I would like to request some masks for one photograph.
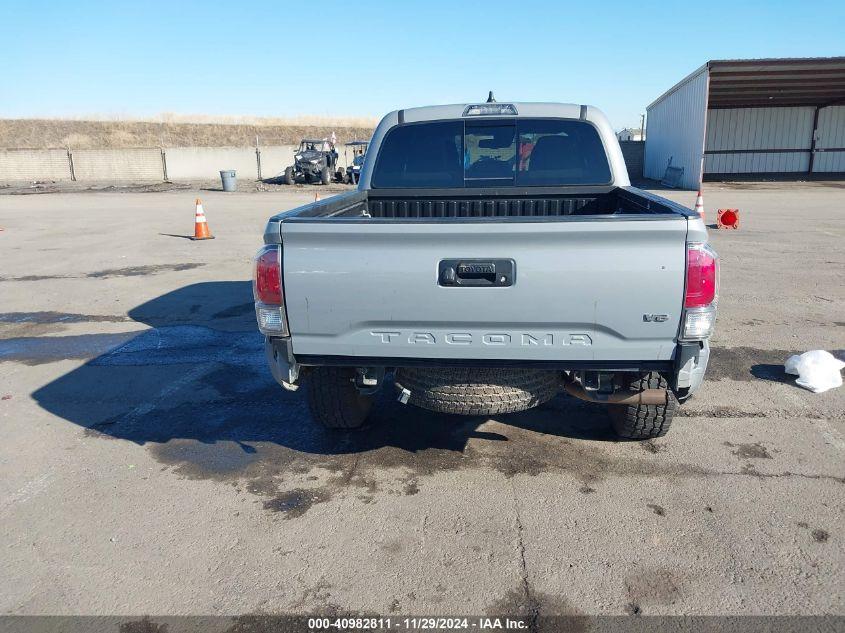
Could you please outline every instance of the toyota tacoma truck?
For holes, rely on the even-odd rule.
[[[330,429],[353,429],[365,423],[379,388],[392,381],[400,401],[438,412],[487,416],[525,410],[549,400],[560,392],[606,406],[616,434],[629,439],[653,438],[667,433],[677,406],[699,389],[706,369],[718,300],[719,258],[708,245],[705,224],[694,211],[630,185],[620,146],[605,116],[592,106],[562,104],[490,102],[405,109],[387,113],[374,132],[356,190],[281,213],[269,219],[254,268],[255,309],[273,376],[287,390],[306,382],[312,418]]]

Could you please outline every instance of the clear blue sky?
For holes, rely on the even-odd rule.
[[[723,58],[845,55],[845,2],[778,1],[757,2],[691,1],[669,4],[643,2],[459,1],[278,0],[263,2],[156,0],[47,2],[0,0],[0,58],[4,62],[0,89],[0,118],[97,114],[143,116],[162,112],[291,116],[303,114],[377,116],[396,107],[481,100],[492,88],[499,100],[558,101],[595,104],[607,112],[615,128],[636,125],[647,103],[708,59]]]

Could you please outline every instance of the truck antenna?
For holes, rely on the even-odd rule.
[[[496,103],[496,101],[493,95],[493,91],[489,91],[488,97],[486,103]]]

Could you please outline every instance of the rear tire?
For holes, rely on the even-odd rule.
[[[284,178],[286,185],[295,185],[295,179],[293,171],[293,167],[288,166],[285,170]]]
[[[493,415],[527,410],[553,398],[559,391],[560,380],[558,372],[528,369],[452,368],[428,369],[424,368],[401,368],[396,371],[395,383],[399,390],[408,389],[411,393],[409,403],[435,412],[466,415]]]
[[[356,373],[355,368],[337,367],[314,367],[308,376],[308,404],[313,419],[327,429],[355,429],[364,424],[371,410],[374,397],[361,394],[353,383]]]
[[[645,374],[637,375],[633,374],[626,381],[626,387],[623,387],[622,392],[636,393],[646,389],[666,389],[668,397],[666,405],[609,405],[608,410],[615,433],[622,438],[636,440],[649,439],[664,436],[669,430],[678,402],[674,394],[669,387],[667,382],[657,371]]]

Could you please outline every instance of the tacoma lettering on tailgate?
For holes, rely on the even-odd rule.
[[[592,346],[592,339],[588,334],[582,333],[553,334],[503,333],[494,333],[474,334],[467,332],[459,332],[440,334],[430,332],[370,331],[371,335],[379,338],[382,343],[387,344],[407,341],[410,344],[435,345],[439,344],[454,345],[465,345],[480,344],[490,346],[507,346],[511,345],[522,346],[568,346],[572,345],[585,346]]]

